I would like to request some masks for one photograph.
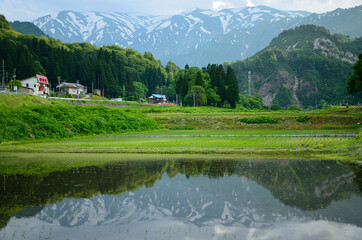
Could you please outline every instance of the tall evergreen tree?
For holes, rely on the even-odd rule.
[[[217,73],[216,81],[217,93],[220,96],[221,100],[221,105],[219,106],[223,106],[225,101],[227,101],[226,94],[225,78],[225,74],[224,69],[222,65],[219,65]]]
[[[228,83],[227,92],[227,100],[232,108],[234,108],[236,107],[236,103],[239,99],[239,95],[238,84],[235,74],[231,66],[229,66],[227,67],[226,80],[227,78],[226,82]]]
[[[196,78],[195,85],[201,86],[201,87],[205,88],[205,83],[202,71],[200,70],[199,70],[196,75]]]
[[[359,60],[353,66],[354,71],[350,78],[348,79],[347,84],[347,90],[349,94],[351,94],[362,93],[362,54],[359,55]]]

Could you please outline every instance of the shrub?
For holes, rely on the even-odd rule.
[[[274,104],[269,108],[273,111],[281,110],[283,108],[278,104]]]
[[[261,116],[262,117],[250,118],[243,118],[242,117],[241,122],[252,124],[261,124],[265,123],[276,124],[278,123],[278,119],[276,118]]]
[[[293,105],[289,107],[288,110],[299,111],[303,110],[298,106],[296,105]]]
[[[297,122],[304,123],[309,121],[310,117],[307,115],[301,115],[303,116],[299,116],[297,119]]]

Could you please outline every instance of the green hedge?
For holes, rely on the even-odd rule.
[[[248,118],[243,118],[242,117],[241,122],[252,124],[260,124],[267,123],[276,124],[278,123],[278,119],[276,118],[261,116],[262,117]]]
[[[306,115],[302,115],[297,118],[297,122],[304,123],[309,121],[310,117],[311,116]]]
[[[39,105],[41,106],[23,107],[14,108],[10,107],[0,107],[0,141],[26,140],[30,139],[59,138],[65,138],[73,136],[78,136],[96,134],[104,134],[151,130],[160,128],[155,121],[148,118],[143,114],[129,109],[126,110],[122,109],[109,108],[100,106],[65,106]]]

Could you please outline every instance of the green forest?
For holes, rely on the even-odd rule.
[[[231,108],[235,108],[236,104],[239,100],[239,93],[237,80],[234,72],[231,66],[227,66],[226,73],[223,65],[209,64],[206,68],[200,69],[196,67],[190,68],[187,64],[184,69],[179,71],[176,76],[176,91],[181,97],[183,103],[187,106],[203,106],[207,105],[221,107],[228,103]]]

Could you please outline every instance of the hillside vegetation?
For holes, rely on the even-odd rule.
[[[27,22],[13,21],[15,22],[11,22],[10,24],[15,31],[23,34],[30,35],[34,35],[39,37],[41,36],[45,36],[47,35],[36,26],[32,23],[31,22]]]
[[[105,134],[129,132],[142,131],[158,129],[159,125],[155,121],[150,119],[142,113],[134,111],[131,109],[123,109],[109,108],[101,106],[75,106],[63,105],[49,104],[42,102],[43,104],[28,106],[8,107],[0,106],[0,142],[5,141],[15,141],[45,139],[57,139],[97,134]]]
[[[352,65],[358,60],[358,56],[362,48],[362,40],[358,39],[354,40],[340,35],[332,35],[324,28],[311,25],[306,25],[291,30],[285,31],[272,41],[268,47],[251,58],[243,61],[236,61],[231,64],[237,76],[242,93],[248,90],[248,71],[251,71],[252,81],[252,90],[253,94],[260,94],[263,99],[263,103],[269,106],[277,103],[283,107],[288,107],[294,104],[307,108],[324,107],[329,104],[337,105],[341,104],[355,104],[361,99],[361,95],[349,96],[346,89],[346,85],[347,80],[352,73]]]

